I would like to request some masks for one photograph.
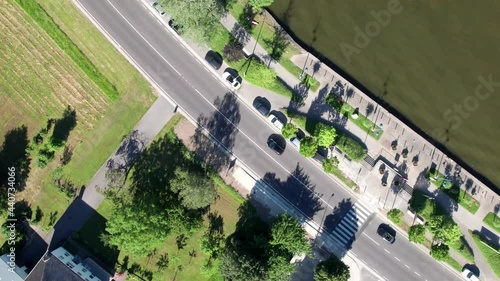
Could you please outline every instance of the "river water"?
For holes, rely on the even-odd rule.
[[[276,0],[270,9],[284,27],[303,45],[324,57],[331,66],[335,65],[347,73],[375,95],[380,97],[407,119],[443,145],[451,152],[498,187],[500,183],[500,33],[498,29],[500,25],[500,1],[457,1],[435,0],[416,1],[404,0],[372,0],[368,1],[350,0]]]

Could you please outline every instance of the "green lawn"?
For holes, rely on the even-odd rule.
[[[463,268],[463,265],[462,265],[457,261],[450,256],[443,261],[448,264],[453,268],[459,272],[461,272]]]
[[[455,250],[456,251],[470,262],[473,263],[474,261],[474,257],[470,248],[466,246],[462,239],[463,238],[460,239],[454,243],[451,243],[449,246],[450,248]]]
[[[472,238],[473,236],[474,241],[480,250],[490,267],[494,272],[497,276],[499,279],[500,277],[500,254],[499,249],[496,249],[488,245],[487,241],[478,234],[474,233],[471,232]]]
[[[491,212],[484,217],[483,222],[487,224],[489,226],[496,231],[500,233],[500,217]]]
[[[105,200],[99,207],[97,212],[89,219],[75,237],[88,249],[109,265],[119,267],[123,264],[125,258],[128,257],[128,267],[130,272],[131,266],[138,269],[134,271],[137,276],[131,276],[131,280],[142,280],[147,274],[151,274],[153,280],[173,280],[175,272],[169,269],[160,272],[155,265],[161,254],[168,254],[170,259],[174,256],[178,256],[183,269],[177,273],[176,280],[193,280],[222,281],[223,279],[218,269],[219,260],[214,260],[214,269],[207,271],[202,269],[207,260],[200,247],[200,240],[208,223],[207,217],[205,219],[204,228],[196,230],[187,239],[185,249],[178,250],[176,242],[176,235],[169,236],[161,247],[157,249],[155,253],[149,257],[135,257],[118,249],[105,246],[98,238],[101,233],[105,233],[105,226],[113,211],[113,207],[109,201]],[[210,212],[215,212],[223,218],[223,228],[226,236],[234,232],[236,228],[236,224],[239,219],[238,208],[245,200],[233,189],[224,183],[218,175],[214,175],[212,178],[218,190],[219,197],[215,203],[210,206]],[[174,136],[172,133],[175,126],[183,117],[179,115],[174,115],[164,127],[158,137],[169,135]],[[189,254],[193,251],[194,255]]]
[[[340,113],[348,116],[349,120],[355,124],[364,131],[366,132],[372,137],[378,140],[382,136],[383,132],[383,131],[380,127],[376,125],[369,119],[364,115],[358,112],[358,118],[354,119],[352,116],[355,110],[353,107],[346,103],[344,103],[341,109]]]
[[[431,183],[432,183],[436,186],[441,190],[447,194],[453,199],[461,206],[473,214],[476,213],[480,206],[480,202],[475,199],[464,190],[449,181],[444,183],[444,175],[437,171],[429,171],[427,176]]]

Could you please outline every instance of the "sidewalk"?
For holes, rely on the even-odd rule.
[[[343,86],[342,96],[348,103],[383,129],[383,134],[379,140],[374,139],[355,124],[349,121],[339,128],[356,136],[365,143],[368,149],[368,153],[374,160],[374,165],[362,165],[358,163],[345,163],[338,166],[355,181],[363,192],[362,196],[369,200],[381,202],[383,200],[388,201],[384,194],[377,193],[376,186],[381,186],[381,182],[375,182],[369,178],[372,169],[382,163],[389,165],[394,169],[396,173],[406,178],[406,183],[411,187],[423,190],[430,195],[442,206],[450,206],[451,198],[432,184],[426,178],[427,171],[432,167],[444,174],[453,173],[452,180],[481,204],[479,210],[474,214],[463,208],[458,204],[450,214],[463,230],[469,229],[480,231],[486,228],[496,235],[500,234],[481,222],[486,214],[493,211],[496,205],[500,203],[500,197],[495,193],[426,140],[365,94],[351,84],[337,73],[323,64],[316,57],[304,52],[291,58],[298,67],[307,67],[306,72],[318,80],[322,84],[317,92],[308,92],[303,105],[297,110],[312,118],[320,118],[328,122],[333,122],[335,113],[325,102],[325,98],[336,84]],[[245,83],[243,88],[252,87],[253,96],[261,95],[269,99],[275,109],[284,107],[288,108],[290,104],[289,100]],[[483,277],[487,275],[487,280],[494,280],[495,276],[484,260],[468,233],[464,233],[465,238],[474,250],[477,265],[481,270]],[[270,65],[276,72],[278,76],[292,88],[300,84],[300,80],[289,72],[279,64],[273,61]],[[255,47],[255,54],[268,64],[269,55],[260,44],[255,45],[255,39],[247,35],[249,39],[244,46],[245,51],[250,54]],[[244,32],[232,15],[228,14],[221,22],[230,32]],[[414,167],[411,162],[413,158],[418,159],[418,165]],[[401,156],[405,149],[408,155],[406,159]],[[391,147],[396,141],[397,145],[396,151]]]

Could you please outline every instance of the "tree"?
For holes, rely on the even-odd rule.
[[[298,133],[298,129],[294,124],[290,123],[288,123],[283,126],[281,133],[285,139],[290,139],[296,136],[297,131]]]
[[[270,244],[276,246],[281,249],[291,253],[295,255],[303,253],[307,254],[311,253],[311,245],[308,241],[306,237],[306,232],[297,219],[285,213],[282,213],[275,219],[272,225],[271,230],[271,237]]]
[[[227,61],[230,62],[237,61],[243,58],[244,56],[243,49],[243,45],[239,42],[235,40],[233,40],[226,44],[223,50],[223,54]]]
[[[339,160],[338,159],[336,156],[332,156],[334,157],[326,158],[323,161],[323,168],[325,172],[330,173],[335,173],[338,169]]]
[[[441,238],[444,242],[449,244],[457,241],[462,237],[462,233],[460,229],[457,224],[450,220],[449,220],[444,223],[444,224],[440,233],[442,233]]]
[[[336,130],[334,127],[321,123],[320,123],[316,126],[315,133],[316,138],[317,137],[319,146],[328,147],[333,144],[337,136]]]
[[[430,255],[435,259],[439,261],[441,261],[447,259],[449,256],[449,248],[446,244],[442,243],[440,244],[439,244],[431,246]]]
[[[160,3],[174,20],[179,27],[180,31],[184,35],[197,42],[203,43],[208,42],[210,35],[216,28],[222,17],[226,12],[226,6],[225,1],[211,0],[199,0],[195,1],[175,0],[159,0]],[[185,12],[189,10],[189,14]]]
[[[249,0],[248,3],[253,7],[258,10],[264,9],[263,8],[271,5],[274,1],[275,0]]]
[[[289,260],[282,256],[276,255],[272,255],[274,256],[271,256],[268,263],[269,265],[269,276],[267,280],[272,281],[289,281],[291,278],[291,274],[294,272],[295,268],[294,264],[291,264]]]
[[[227,280],[238,281],[256,281],[267,280],[266,265],[260,260],[253,255],[243,250],[246,249],[239,244],[242,242],[236,241],[234,238],[230,240],[229,245],[225,249],[221,257],[221,273]]]
[[[349,267],[342,262],[342,261],[335,257],[330,257],[329,259],[320,262],[315,269],[314,274],[314,281],[347,281],[350,277]]]
[[[401,219],[403,215],[402,211],[396,208],[395,209],[391,209],[387,214],[388,218],[395,223],[398,224],[401,222]]]
[[[416,243],[420,243],[420,244],[424,243],[426,239],[425,234],[425,228],[423,225],[419,224],[418,224],[410,227],[408,233],[409,237],[409,241]]]
[[[306,157],[312,157],[316,154],[318,145],[317,142],[317,141],[314,137],[308,136],[301,139],[300,144],[300,154],[301,154]]]
[[[173,192],[178,193],[182,204],[186,208],[194,210],[204,208],[215,202],[218,195],[212,180],[206,176],[198,173],[190,172],[179,167],[175,172],[175,177],[170,183],[171,189]]]

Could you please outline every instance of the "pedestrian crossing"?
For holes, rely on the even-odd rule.
[[[369,207],[365,205],[358,201],[351,208],[332,232],[333,237],[340,246],[345,247],[349,245],[357,231],[360,229],[363,224],[370,216],[373,212]]]

